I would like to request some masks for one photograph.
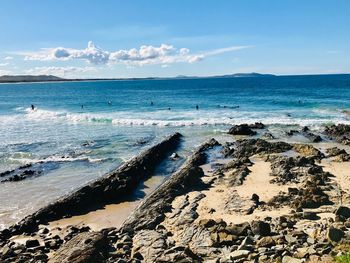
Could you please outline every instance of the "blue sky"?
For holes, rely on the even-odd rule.
[[[343,73],[350,72],[350,0],[283,0],[259,0],[203,1],[196,0],[158,1],[116,1],[80,1],[60,0],[34,1],[2,0],[0,4],[0,74],[52,74],[68,77],[134,77],[192,75],[202,76],[207,75],[229,74],[239,72],[255,72],[280,74]]]

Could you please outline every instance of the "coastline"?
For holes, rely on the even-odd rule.
[[[309,139],[308,143],[291,140],[287,134],[282,138],[265,138],[269,127],[258,123],[253,125],[236,125],[229,130],[233,141],[217,141],[213,139],[201,145],[180,169],[147,195],[139,204],[126,212],[105,200],[102,210],[90,209],[90,216],[95,220],[89,220],[89,215],[83,212],[80,217],[69,217],[67,213],[60,214],[45,222],[34,218],[35,226],[18,227],[14,226],[1,232],[0,239],[3,248],[2,257],[5,263],[23,257],[52,262],[61,262],[68,259],[72,262],[86,262],[90,260],[97,262],[122,262],[133,259],[145,262],[173,262],[181,259],[187,262],[200,262],[214,260],[220,258],[230,262],[305,262],[332,262],[334,256],[347,251],[350,243],[350,191],[349,182],[350,146],[349,125],[327,126],[321,137],[331,140],[324,142],[312,142],[318,136],[306,128],[297,132]],[[80,202],[84,203],[83,195],[73,207],[79,208]],[[89,250],[76,258],[75,252]],[[165,147],[169,155],[176,149]],[[46,210],[50,215],[55,209],[51,206]],[[131,165],[123,165],[134,169],[135,165],[131,161]],[[143,160],[144,153],[135,160]],[[105,220],[98,220],[97,216],[103,216]],[[114,224],[106,224],[110,218]],[[152,166],[159,164],[158,158]],[[117,213],[118,219],[113,220]]]

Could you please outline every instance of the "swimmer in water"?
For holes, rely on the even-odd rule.
[[[152,100],[150,104],[152,107],[154,104]]]
[[[112,104],[112,102],[110,101],[108,101],[108,105],[111,106]]]
[[[35,108],[35,107],[32,103],[31,108],[34,112]]]
[[[199,108],[198,104],[197,106],[196,104],[196,110],[200,109]]]
[[[169,110],[171,110],[170,106],[168,109]]]
[[[84,105],[81,105],[81,109],[85,108],[84,107]]]

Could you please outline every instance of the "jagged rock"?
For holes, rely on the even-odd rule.
[[[330,227],[327,232],[327,237],[330,243],[331,242],[336,242],[336,243],[341,241],[341,240],[345,235],[345,233],[340,229],[334,227]]]
[[[287,151],[293,148],[290,144],[283,142],[270,142],[260,139],[244,139],[246,140],[241,140],[237,141],[237,147],[236,151],[234,155],[237,158],[244,158],[249,157],[256,154],[264,154],[279,153]]]
[[[338,142],[346,145],[350,145],[350,125],[343,124],[339,124],[337,125],[327,126],[325,130],[325,133],[330,137]]]
[[[165,240],[166,238],[164,235],[154,230],[142,230],[137,233],[136,234],[133,239],[133,246],[131,256],[132,258],[137,253],[141,254],[144,261],[142,262],[155,262],[158,257],[162,254],[167,247]]]
[[[317,149],[311,145],[307,144],[294,144],[293,147],[294,150],[300,154],[304,156],[309,156],[317,158],[315,159],[320,159],[324,157],[324,155]]]
[[[105,237],[101,233],[95,232],[85,232],[77,235],[67,242],[60,247],[52,257],[49,261],[49,263],[87,263],[102,262],[108,249],[107,241]]]
[[[271,229],[270,224],[260,220],[258,221],[252,221],[250,225],[251,225],[251,229],[253,233],[253,234],[263,236],[269,236],[271,233]]]
[[[159,186],[157,190],[148,196],[130,216],[125,222],[122,228],[122,232],[126,229],[138,230],[145,229],[154,229],[159,223],[163,221],[165,217],[164,213],[170,211],[172,202],[177,196],[184,195],[194,187],[199,188],[205,186],[201,179],[204,174],[202,169],[197,166],[205,163],[207,157],[205,151],[219,144],[216,140],[210,140],[200,146],[179,171],[175,173],[170,177],[163,184]]]
[[[249,126],[250,125],[245,124],[241,124],[239,125],[235,125],[232,127],[230,129],[228,133],[232,135],[255,135],[256,133],[256,132],[252,130]]]
[[[85,208],[94,204],[109,202],[114,199],[121,197],[135,189],[139,184],[140,180],[147,178],[154,170],[161,160],[162,160],[173,150],[178,146],[182,135],[177,132],[142,153],[101,178],[79,189],[73,193],[60,199],[55,202],[48,205],[22,220],[17,224],[9,228],[13,234],[20,234],[24,232],[32,233],[36,230],[39,224],[44,224],[50,221],[56,220],[73,214]]]

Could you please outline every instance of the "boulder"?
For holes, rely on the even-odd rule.
[[[249,126],[250,125],[245,124],[241,124],[239,125],[235,125],[232,127],[230,129],[228,133],[232,135],[250,135],[248,136],[256,135],[256,132],[252,130]]]
[[[340,229],[334,227],[330,227],[327,232],[327,237],[329,242],[334,242],[336,243],[341,241],[341,240],[345,235],[345,233]]]
[[[340,220],[341,221],[346,221],[349,217],[350,219],[350,208],[344,206],[340,206],[335,212],[336,218],[337,216]]]

